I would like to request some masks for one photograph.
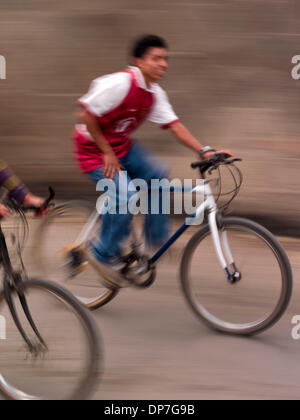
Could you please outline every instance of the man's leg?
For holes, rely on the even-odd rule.
[[[138,142],[134,142],[129,152],[125,157],[121,159],[122,164],[126,169],[131,179],[143,179],[150,185],[152,179],[157,179],[159,180],[168,178],[168,170],[166,166],[157,159],[147,150],[141,146]],[[169,233],[169,220],[168,215],[162,213],[162,192],[149,192],[148,201],[149,205],[148,212],[145,219],[144,230],[147,245],[155,247],[162,245],[167,238]],[[159,194],[157,198],[160,202],[159,208],[160,212],[159,214],[151,214],[151,194]]]
[[[117,172],[114,177],[115,187],[116,187],[115,192],[107,192],[111,199],[108,212],[102,216],[102,225],[100,239],[94,248],[94,256],[100,261],[106,263],[110,263],[113,258],[121,256],[121,249],[123,241],[129,236],[130,230],[130,224],[133,216],[128,211],[128,200],[133,192],[129,193],[127,191],[127,186],[131,180],[128,176],[126,180],[124,172],[122,175],[121,180]],[[103,174],[103,168],[98,168],[86,174],[96,184],[105,178]],[[112,210],[117,214],[110,214]]]

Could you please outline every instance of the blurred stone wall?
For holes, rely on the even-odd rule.
[[[7,63],[7,80],[0,80],[0,134],[1,154],[34,190],[41,192],[50,183],[56,188],[60,197],[94,195],[94,187],[79,172],[72,156],[71,136],[76,99],[86,91],[92,79],[100,75],[124,68],[128,62],[128,45],[138,35],[145,32],[160,34],[166,38],[170,47],[170,69],[163,84],[178,115],[203,144],[232,149],[244,161],[240,165],[244,174],[243,189],[233,208],[244,213],[268,216],[300,223],[298,186],[300,154],[300,82],[291,78],[292,57],[300,53],[300,1],[294,0],[138,0],[0,0],[0,55],[5,56]],[[147,122],[135,135],[170,164],[173,177],[187,178],[197,175],[188,167],[195,156],[176,142],[169,132],[164,131]]]

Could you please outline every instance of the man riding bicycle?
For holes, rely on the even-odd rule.
[[[203,158],[208,158],[217,151],[208,146],[204,147],[199,142],[179,120],[172,107],[165,92],[157,83],[165,74],[168,67],[168,51],[166,42],[160,37],[153,35],[144,35],[135,42],[132,51],[132,65],[125,70],[98,78],[93,81],[89,91],[78,101],[82,108],[80,115],[81,124],[76,125],[75,132],[75,140],[77,159],[82,171],[95,183],[105,178],[112,178],[115,182],[118,207],[127,205],[133,192],[122,191],[122,185],[128,185],[132,179],[140,178],[150,183],[151,179],[159,179],[166,178],[168,174],[164,166],[139,144],[130,138],[131,133],[146,119],[158,124],[164,129],[169,129],[181,143],[197,153]],[[104,265],[116,268],[121,266],[115,263],[122,254],[122,243],[128,237],[130,224],[132,216],[128,210],[125,214],[117,211],[117,215],[106,213],[103,217],[101,237],[98,243],[93,245],[92,253],[102,270]],[[146,214],[144,229],[147,244],[158,246],[165,240],[168,233],[168,220],[165,214],[150,214]],[[112,270],[115,283],[120,279],[120,274],[116,270]],[[127,183],[119,182],[121,176],[127,176]],[[229,151],[221,151],[226,153],[231,156]]]

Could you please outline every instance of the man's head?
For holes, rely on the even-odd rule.
[[[162,38],[155,35],[144,35],[136,40],[132,50],[133,63],[141,70],[147,82],[152,82],[160,80],[164,75],[167,69],[168,65],[168,59],[167,46],[166,42]]]

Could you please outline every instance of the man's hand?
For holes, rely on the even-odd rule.
[[[45,200],[42,198],[34,195],[29,192],[30,193],[27,193],[22,204],[25,205],[37,207],[41,207]]]
[[[5,218],[9,216],[10,214],[9,210],[4,206],[5,205],[0,204],[0,216],[4,217]]]
[[[209,151],[205,153],[202,157],[204,159],[209,159],[209,157],[215,155],[216,153],[220,153],[228,155],[228,157],[232,157],[233,155],[231,151],[227,149],[222,149],[224,150],[220,150],[216,152],[214,151]]]
[[[109,151],[103,153],[104,165],[104,170],[103,172],[105,177],[112,179],[114,178],[115,172],[121,173],[121,167],[120,163],[112,149]]]

